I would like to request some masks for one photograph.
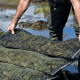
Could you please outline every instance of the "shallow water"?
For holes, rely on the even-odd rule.
[[[21,21],[26,22],[32,22],[32,23],[37,21],[40,20],[48,22],[47,21],[47,17],[48,16],[44,16],[45,15],[45,11],[46,11],[47,11],[47,12],[46,15],[48,15],[49,11],[48,12],[47,9],[48,11],[49,9],[49,7],[47,3],[46,5],[46,9],[47,10],[44,9],[42,11],[43,5],[42,3],[42,5],[38,4],[35,4],[31,3],[29,7],[25,13],[23,15],[19,21],[19,22],[23,22]],[[1,27],[3,31],[6,32],[7,30],[7,28],[11,22],[15,14],[16,10],[17,9],[13,9],[12,7],[12,9],[8,7],[9,8],[5,8],[4,6],[0,8],[0,29]],[[67,22],[63,31],[63,33],[65,36],[66,37],[62,40],[64,41],[69,39],[76,38],[75,32],[72,26],[73,26],[73,15],[69,15],[68,21]],[[28,28],[22,28],[29,32],[33,34],[34,35],[39,35],[44,36],[49,38],[49,32],[50,31],[46,30],[39,31]],[[19,27],[19,25],[16,26]]]
[[[47,18],[48,12],[49,14],[49,8],[48,4],[45,4],[46,8],[45,9],[41,9],[45,6],[42,4],[34,4],[32,2],[27,10],[24,14],[19,21],[19,22],[23,21],[24,22],[33,22],[31,23],[38,21],[38,20],[42,20],[47,22]],[[11,7],[9,8],[10,7],[0,6],[0,28],[5,32],[7,32],[7,28],[11,22],[15,14],[16,10],[17,9],[12,7],[11,9]],[[63,28],[63,33],[65,36],[66,37],[62,40],[64,41],[69,39],[76,38],[75,32],[72,26],[73,26],[73,15],[69,15],[68,20],[66,24],[64,30]],[[49,32],[50,31],[46,30],[39,31],[28,28],[23,28],[25,30],[33,34],[34,35],[39,35],[44,36],[49,38]],[[77,73],[78,71],[77,67],[76,69],[77,66],[70,65],[67,67],[63,69],[66,69],[73,73]],[[22,28],[23,27],[19,27],[19,25],[17,25],[18,28]],[[44,16],[45,14],[46,16]]]

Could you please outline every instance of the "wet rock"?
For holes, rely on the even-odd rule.
[[[40,31],[45,29],[49,29],[47,27],[47,22],[41,20],[41,21],[34,22],[34,23],[22,22],[18,23],[19,25],[19,27],[25,28],[29,28]]]
[[[0,30],[0,35],[3,35],[4,33],[1,28]]]
[[[35,28],[39,29],[38,30],[47,28],[47,22],[43,21],[38,21],[34,23],[31,25],[31,28],[37,29]]]
[[[20,49],[33,51],[38,52],[42,54],[44,54],[48,56],[55,57],[53,56],[60,57],[73,58],[78,54],[77,50],[78,52],[80,48],[80,43],[77,38],[65,41],[61,42],[63,41],[58,42],[54,42],[52,41],[48,38],[41,36],[33,35],[28,32],[25,31],[20,29],[15,29],[15,34],[13,35],[9,32],[5,33],[4,35],[0,36],[0,45],[11,48],[15,48]]]

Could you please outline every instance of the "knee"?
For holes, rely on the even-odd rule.
[[[80,9],[80,1],[78,0],[71,0],[71,2],[75,11],[75,9]]]

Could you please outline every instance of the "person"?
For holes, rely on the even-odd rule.
[[[51,25],[54,25],[54,23],[53,22],[55,21],[56,24],[58,24],[59,28],[58,30],[62,27],[58,23],[61,23],[64,22],[65,25],[66,20],[67,19],[67,16],[65,17],[65,20],[63,18],[61,18],[63,14],[64,15],[64,14],[67,14],[68,15],[69,11],[66,11],[67,13],[65,13],[65,10],[64,13],[62,13],[62,15],[60,14],[61,12],[59,14],[57,17],[53,17],[54,14],[56,15],[56,13],[53,12],[56,10],[56,8],[60,7],[60,10],[59,11],[61,11],[63,8],[62,5],[65,5],[65,4],[62,4],[64,2],[66,1],[67,4],[67,0],[49,0],[50,8],[51,8],[51,18],[54,18],[54,21],[51,19],[52,21],[51,21]],[[14,17],[10,25],[8,26],[8,31],[10,31],[11,30],[12,34],[15,34],[14,29],[16,27],[19,20],[25,11],[26,11],[31,1],[31,0],[20,0],[17,8],[17,10]],[[80,18],[79,12],[80,12],[80,6],[79,6],[80,5],[80,1],[79,0],[71,0],[71,3],[70,3],[71,6],[71,3],[72,3],[74,10],[75,14],[78,21],[79,27],[80,27],[80,19],[79,19]],[[67,8],[70,8],[70,6],[66,4],[65,8],[66,7],[66,10],[67,10]],[[79,41],[80,41],[80,34],[79,34]],[[59,32],[60,34],[62,34],[62,32]],[[57,22],[56,19],[59,19]],[[54,3],[57,3],[57,4],[54,4]],[[55,8],[53,6],[56,6]],[[53,2],[51,3],[51,1]],[[59,4],[61,4],[60,6]],[[54,11],[52,9],[54,9]],[[60,19],[62,19],[61,21]],[[59,2],[58,2],[59,1]],[[57,5],[57,6],[56,5]],[[64,16],[63,16],[64,17]],[[62,24],[63,25],[63,24]]]
[[[48,24],[50,39],[53,41],[62,41],[63,33],[63,29],[67,21],[68,16],[71,8],[71,6],[74,14],[74,26],[73,27],[75,31],[77,38],[79,35],[79,31],[78,26],[79,28],[78,24],[77,19],[76,19],[74,11],[70,0],[47,0],[49,1],[50,9],[51,10],[48,16]]]
[[[19,20],[23,14],[27,9],[31,1],[32,0],[20,0],[18,5],[17,10],[14,17],[12,21],[8,27],[8,31],[10,31],[11,29],[12,34],[15,34],[14,29],[16,27]]]

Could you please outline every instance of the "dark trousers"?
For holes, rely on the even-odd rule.
[[[63,29],[65,26],[66,22],[68,18],[69,13],[72,5],[71,4],[70,0],[47,0],[49,1],[50,9],[50,14],[48,16],[48,25],[49,31],[50,39],[54,41],[62,41]],[[76,17],[75,16],[75,18],[76,18]],[[75,26],[74,27],[75,29]],[[77,30],[77,29],[76,28],[76,30]]]
[[[77,19],[74,13],[74,26],[73,27],[75,31],[76,36],[79,37],[79,28],[77,27],[79,27]]]

